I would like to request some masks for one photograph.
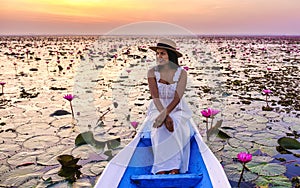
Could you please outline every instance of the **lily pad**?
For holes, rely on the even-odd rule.
[[[2,164],[7,157],[8,159],[9,154],[6,152],[0,152],[0,162],[1,160],[0,164]]]
[[[219,130],[223,132],[230,137],[233,137],[234,133],[236,133],[237,132],[235,128],[229,127],[225,126],[227,127],[220,127]]]
[[[95,173],[93,173],[95,172],[91,170],[92,166],[93,166],[97,163],[93,162],[90,162],[92,163],[88,163],[84,165],[83,166],[81,170],[81,172],[84,174],[82,175],[93,176],[99,175]]]
[[[272,111],[269,111],[265,113],[265,116],[268,118],[273,118],[280,117],[280,114],[277,113]]]
[[[54,113],[50,114],[50,117],[57,116],[62,116],[66,115],[71,114],[71,113],[65,110],[56,110]]]
[[[273,124],[268,124],[267,126],[267,130],[268,132],[273,134],[276,135],[281,136],[286,135],[287,132],[291,132],[290,131],[287,127],[280,124],[271,123]]]
[[[37,163],[43,165],[53,165],[58,164],[57,158],[56,157],[60,155],[65,154],[71,153],[71,149],[68,149],[67,146],[63,145],[57,145],[59,146],[49,148],[42,154],[37,156]]]
[[[284,122],[291,123],[295,123],[300,124],[300,119],[299,118],[291,117],[284,117],[283,120]]]
[[[36,155],[38,155],[44,152],[45,151],[36,151],[32,152],[20,152],[14,155],[8,159],[7,160],[8,164],[16,166],[24,164],[31,163],[33,162],[34,164],[36,161]]]
[[[87,131],[87,132],[80,133],[76,138],[75,140],[75,144],[76,146],[80,146],[84,144],[88,144],[93,146],[98,150],[103,150],[106,144],[105,142],[99,141],[95,139],[93,133],[91,131]],[[113,144],[114,144],[114,142],[110,143]]]
[[[235,138],[231,138],[228,140],[228,144],[233,147],[236,148],[241,147],[245,148],[249,149],[247,148],[251,148],[253,147],[253,143],[251,142],[243,141]]]
[[[246,126],[247,124],[247,130],[250,131],[260,131],[265,129],[266,128],[266,124],[258,123],[255,121],[246,121],[244,122]]]
[[[224,148],[224,144],[221,142],[209,142],[208,145],[210,149],[214,152],[216,152],[220,151]]]
[[[87,132],[80,133],[76,138],[75,141],[75,145],[78,146],[85,144],[93,144],[95,141],[93,134],[91,131],[87,131]]]
[[[6,139],[12,139],[17,137],[17,134],[15,130],[13,129],[8,129],[0,133],[0,137]]]
[[[83,159],[81,160],[90,159],[88,158],[92,155],[98,155],[104,151],[105,150],[98,150],[92,146],[88,145],[83,145],[78,147],[77,147],[72,150],[71,155],[75,156],[76,157]]]
[[[28,139],[23,143],[23,146],[29,149],[44,149],[51,146],[55,145],[59,140],[59,137],[50,135],[43,135],[39,136],[35,136]]]
[[[83,166],[79,165],[73,165],[69,166],[62,166],[58,173],[59,176],[63,177],[67,180],[71,182],[75,182],[76,180],[80,178],[81,174],[82,174],[80,170],[79,169]]]
[[[300,149],[300,142],[297,140],[293,138],[285,137],[281,137],[283,138],[278,139],[278,144],[285,149],[292,149],[292,150],[296,149]]]
[[[267,123],[269,120],[267,118],[260,116],[254,116],[255,121],[258,123]]]
[[[1,184],[10,187],[10,186],[14,187],[18,187],[29,180],[34,178],[38,178],[44,173],[40,170],[44,167],[40,166],[30,165],[31,166],[20,167],[12,170],[5,173],[1,174],[0,179]]]
[[[253,115],[249,114],[244,114],[243,119],[246,121],[252,120],[254,118]]]
[[[230,134],[226,133],[226,131],[224,131],[220,129],[219,128],[218,137],[222,139],[227,139],[233,137],[229,135],[231,134],[229,133]]]
[[[267,138],[273,138],[277,136],[271,133],[265,132],[259,132],[255,134],[253,134],[253,139],[254,141],[259,140],[261,140]]]
[[[244,132],[239,132],[235,133],[234,137],[237,139],[248,142],[253,141],[253,137],[251,136],[255,133],[247,131],[242,131]]]
[[[242,170],[242,165],[239,163],[235,163],[237,164],[233,164],[225,165],[224,167],[227,177],[232,181],[237,182],[239,181]],[[245,169],[243,176],[243,181],[247,182],[252,181],[258,178],[258,175],[249,171],[248,171]]]
[[[69,125],[70,127],[71,125],[72,127],[71,122],[69,118],[59,118],[61,119],[56,119],[50,123],[50,125],[56,128],[67,127]]]
[[[275,138],[267,138],[260,140],[258,140],[254,141],[258,144],[271,147],[274,146],[278,145],[276,143],[277,139]]]
[[[300,142],[298,140],[291,138],[287,137],[283,137],[279,139],[278,142],[279,145],[286,150],[295,154],[300,154]]]
[[[64,179],[64,178],[58,175],[59,169],[60,171],[60,166],[56,168],[54,168],[48,171],[43,174],[42,179],[45,181],[50,178],[52,183],[63,181]]]
[[[98,162],[93,164],[90,169],[91,172],[97,175],[101,174],[106,166],[108,162],[106,161],[101,161],[103,162]]]
[[[253,136],[253,141],[258,144],[266,146],[272,147],[277,145],[277,140],[276,135],[275,135],[271,133],[263,132],[255,134]]]
[[[273,160],[275,159],[269,156],[252,156],[252,158],[251,162],[247,163],[249,164],[254,163],[267,163],[272,161]]]
[[[62,166],[64,167],[68,167],[73,168],[77,166],[77,162],[81,159],[80,158],[76,158],[71,155],[61,155],[57,157],[57,159]]]
[[[87,132],[82,133],[77,136],[75,140],[75,145],[78,146],[85,144],[89,144],[93,146],[98,150],[100,151],[104,150],[104,149],[107,144],[108,149],[112,149],[116,148],[121,145],[120,144],[121,142],[120,137],[114,137],[105,139],[105,141],[100,141],[95,139],[93,134],[91,131],[87,131]]]
[[[113,149],[118,147],[118,145],[119,147],[121,142],[120,137],[116,137],[116,138],[111,139],[106,142],[107,144],[108,149]]]
[[[223,151],[223,157],[228,158],[237,158],[237,154],[241,152],[245,152],[245,148],[240,147],[236,148],[234,148],[229,145],[225,145]]]
[[[89,178],[82,178],[80,179],[79,179],[75,182],[73,183],[73,187],[84,188],[93,187],[91,183]]]
[[[0,151],[3,152],[15,152],[21,149],[21,146],[17,144],[1,144],[1,146]]]
[[[290,126],[290,127],[292,131],[297,131],[297,133],[300,129],[300,123],[295,125]]]
[[[255,142],[253,148],[249,149],[250,154],[251,153],[254,153],[257,149],[261,150],[261,152],[265,153],[270,156],[273,156],[279,153],[277,152],[276,147],[262,146],[264,145],[257,144]]]
[[[10,170],[10,168],[6,165],[1,165],[0,168],[0,174],[4,174],[6,172]]]
[[[49,186],[46,187],[57,188],[72,188],[73,187],[72,183],[68,182],[70,181],[62,180],[64,181],[60,181]]]
[[[265,176],[277,176],[282,174],[286,172],[286,167],[283,165],[282,165],[275,163],[262,163],[258,164],[252,163],[250,163],[246,165],[250,170],[251,171],[260,175]]]
[[[22,125],[18,127],[17,127],[16,131],[20,134],[31,135],[36,135],[47,134],[48,130],[46,130],[50,128],[50,125],[46,123],[29,123],[27,124]]]
[[[41,184],[41,182],[40,178],[35,178],[33,179],[32,179],[26,182],[21,184],[18,188],[23,188],[36,187],[40,182]]]
[[[255,184],[262,187],[263,186],[270,187],[268,186],[272,185],[272,187],[283,188],[292,187],[292,184],[290,180],[285,176],[276,176],[272,177],[260,176],[256,181],[255,179]]]

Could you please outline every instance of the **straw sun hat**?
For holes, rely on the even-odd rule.
[[[167,49],[172,51],[176,53],[178,57],[178,58],[183,56],[182,55],[179,51],[176,50],[176,43],[173,41],[169,39],[163,38],[159,40],[156,46],[150,46],[149,48],[152,50],[156,51],[158,49]]]

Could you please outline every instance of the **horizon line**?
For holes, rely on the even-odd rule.
[[[21,36],[19,37],[26,36],[123,36],[142,37],[146,37],[165,36],[195,36],[199,37],[204,36],[230,36],[235,37],[233,36],[239,37],[239,36],[243,37],[247,36],[260,37],[266,37],[270,36],[275,37],[300,37],[300,34],[0,34],[0,37],[11,36]]]

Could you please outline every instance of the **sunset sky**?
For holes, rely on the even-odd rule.
[[[176,27],[184,32],[188,31],[195,34],[228,34],[232,35],[239,34],[262,35],[270,34],[273,35],[300,35],[300,0],[199,0],[121,0],[13,0],[0,0],[0,35],[57,34],[106,34],[113,31],[122,33],[125,27],[126,32],[136,32],[138,29],[141,33],[149,31],[154,32],[172,30],[176,30]]]

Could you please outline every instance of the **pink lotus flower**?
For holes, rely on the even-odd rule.
[[[209,110],[202,110],[201,112],[202,116],[206,117],[206,118],[210,117],[210,115],[208,111]]]
[[[207,109],[211,111],[211,116],[214,116],[220,112],[220,110],[214,109]]]
[[[63,98],[69,101],[72,101],[74,97],[74,95],[70,94],[68,94],[63,97]]]
[[[208,110],[202,110],[201,112],[202,116],[207,117],[207,118],[210,117],[211,114],[210,113]]]
[[[74,113],[72,105],[72,101],[71,103],[72,99],[73,101],[74,95],[70,94],[68,94],[63,97],[63,98],[69,101],[70,103],[70,105],[72,113],[72,117],[74,120]]]
[[[251,161],[252,159],[252,154],[250,154],[245,152],[241,152],[237,154],[238,161],[239,160],[242,164],[243,166],[242,170],[238,183],[238,187],[240,187],[241,180],[243,179],[243,176],[245,168],[245,164]]]
[[[189,69],[189,67],[187,66],[183,66],[183,69],[186,71],[190,70]]]
[[[135,130],[137,128],[139,123],[135,121],[133,121],[132,123],[131,121],[131,125]]]
[[[220,111],[215,109],[209,108],[206,110],[202,110],[201,112],[202,116],[206,117],[206,132],[208,132],[208,118],[211,118],[211,127],[210,125],[211,129],[213,125],[213,120],[215,115],[219,113]],[[209,135],[207,138],[208,142],[209,140]]]
[[[269,94],[273,92],[272,91],[268,89],[266,89],[262,91],[264,92],[266,96],[266,101],[268,109],[269,108],[268,99],[269,98],[270,98]]]
[[[207,118],[212,117],[219,113],[221,111],[214,109],[209,108],[206,110],[202,110],[201,112],[202,116],[207,117]]]
[[[270,71],[271,69],[271,67],[267,67],[267,70]]]
[[[270,95],[268,94],[272,93],[272,91],[268,89],[266,89],[262,91],[267,95]]]
[[[241,152],[237,154],[237,157],[239,161],[243,163],[247,163],[251,161],[252,159],[252,154],[250,154],[245,152]]]
[[[132,71],[129,69],[127,69],[126,72],[130,73]]]

